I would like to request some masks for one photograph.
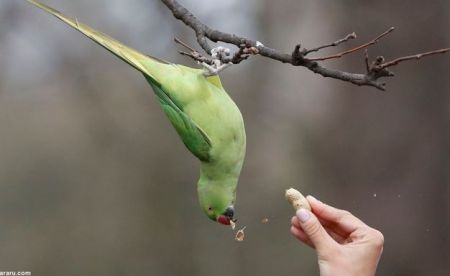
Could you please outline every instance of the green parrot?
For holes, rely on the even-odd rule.
[[[37,1],[26,0],[30,3],[53,15],[91,39],[142,73],[154,91],[164,112],[189,151],[201,161],[200,175],[197,186],[199,201],[202,209],[210,219],[224,225],[228,225],[235,221],[234,208],[237,184],[242,167],[246,149],[246,137],[243,119],[239,109],[223,88],[220,79],[217,75],[208,76],[203,70],[165,62],[137,51],[92,28],[62,14],[58,11]]]

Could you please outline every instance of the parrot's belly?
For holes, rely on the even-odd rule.
[[[210,139],[212,146],[210,152],[213,162],[224,170],[236,170],[240,171],[245,154],[246,146],[246,137],[244,123],[240,110],[228,95],[224,92],[219,92],[206,100],[194,101],[190,104],[186,106],[185,111],[198,125],[206,134]]]

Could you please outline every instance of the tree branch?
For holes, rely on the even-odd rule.
[[[190,53],[181,52],[199,62],[213,63],[215,58],[220,60],[224,64],[232,63],[237,65],[252,55],[260,55],[284,63],[288,63],[294,66],[301,66],[306,68],[315,73],[328,77],[352,83],[361,86],[371,86],[384,91],[386,85],[379,80],[384,77],[391,77],[395,75],[388,68],[406,60],[419,59],[422,57],[449,52],[450,48],[447,48],[409,56],[401,57],[388,62],[384,62],[384,57],[379,56],[370,64],[367,52],[368,47],[378,42],[378,40],[392,32],[394,28],[389,29],[374,39],[366,43],[354,48],[340,53],[328,56],[316,58],[306,58],[307,54],[318,51],[325,48],[336,46],[356,37],[355,33],[350,34],[343,38],[332,43],[310,49],[302,49],[300,44],[296,45],[292,53],[284,53],[266,46],[258,41],[212,29],[201,21],[187,9],[175,0],[161,0],[171,11],[176,18],[195,31],[197,42],[206,53],[211,56],[213,48],[208,41],[217,42],[222,42],[234,45],[239,48],[231,57],[221,55],[209,58],[201,55],[196,51],[192,49]],[[365,57],[366,73],[353,73],[329,69],[319,64],[318,61],[322,61],[341,57],[348,54],[353,53],[362,49],[366,49]]]
[[[381,34],[374,39],[366,43],[352,49],[336,54],[328,56],[316,58],[308,58],[308,60],[315,61],[322,61],[332,59],[339,58],[347,54],[349,54],[368,47],[378,42],[378,40],[392,32],[394,30],[393,26],[386,31]],[[343,41],[344,39],[340,40],[336,41],[338,42]],[[306,52],[309,53],[310,51]],[[356,38],[356,33],[355,36]]]

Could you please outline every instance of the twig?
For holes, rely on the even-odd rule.
[[[371,86],[381,90],[385,90],[385,84],[378,79],[385,77],[391,77],[395,74],[387,68],[405,60],[415,59],[434,54],[446,52],[450,50],[444,49],[396,59],[385,63],[383,57],[377,57],[373,63],[369,65],[368,53],[365,57],[366,67],[367,73],[353,73],[330,69],[321,65],[316,61],[338,58],[368,47],[376,43],[380,39],[394,30],[392,27],[374,39],[364,44],[352,49],[331,56],[319,58],[306,58],[305,54],[317,51],[324,48],[333,46],[334,43],[322,46],[309,50],[301,49],[300,44],[296,45],[292,53],[284,53],[261,44],[260,42],[243,37],[213,29],[202,22],[189,11],[175,0],[161,0],[171,11],[176,18],[195,31],[197,41],[204,51],[210,55],[213,48],[208,41],[215,42],[222,42],[234,45],[239,48],[232,58],[221,56],[221,62],[226,64],[230,62],[237,64],[245,60],[249,57],[244,52],[242,45],[247,49],[255,49],[258,51],[252,51],[249,55],[259,55],[265,57],[295,66],[302,66],[313,72],[323,76],[337,79],[361,86]],[[346,37],[335,42],[336,46],[350,39]],[[199,57],[192,53],[187,55],[198,61]]]
[[[306,50],[305,49],[304,55],[306,55],[313,52],[316,52],[322,49],[330,47],[334,47],[339,45],[349,40],[354,39],[357,37],[356,33],[354,32],[350,34],[349,34],[345,37],[334,42],[330,44],[325,45],[310,49]]]
[[[193,48],[186,43],[182,41],[176,37],[174,37],[174,41],[178,44],[179,44],[188,49],[192,52],[199,52]]]
[[[308,58],[308,60],[315,61],[322,61],[332,59],[339,58],[347,54],[349,54],[368,47],[378,42],[378,40],[385,36],[394,31],[395,27],[391,27],[386,31],[381,34],[372,40],[366,43],[359,46],[340,53],[328,56],[315,58]]]
[[[182,55],[187,56],[195,60],[196,62],[201,63],[205,63],[211,65],[214,63],[213,59],[206,57],[200,54],[197,50],[190,46],[186,43],[182,41],[176,37],[174,37],[174,41],[178,44],[186,48],[192,52],[188,53],[183,51],[177,51]]]
[[[365,49],[365,58],[366,72],[369,73],[370,71],[369,58],[368,51],[369,50]]]
[[[422,57],[439,54],[442,54],[450,51],[450,48],[443,48],[445,49],[441,49],[427,52],[413,55],[401,57],[388,62],[386,62],[380,65],[381,68],[385,68],[394,66],[400,63],[401,62],[409,60],[417,60],[422,58]]]

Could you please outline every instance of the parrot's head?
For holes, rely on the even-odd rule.
[[[212,220],[221,224],[226,225],[230,225],[232,221],[237,221],[234,217],[235,188],[234,190],[235,185],[221,185],[215,181],[210,181],[202,183],[198,187],[198,191],[199,199],[201,207],[207,216]]]

